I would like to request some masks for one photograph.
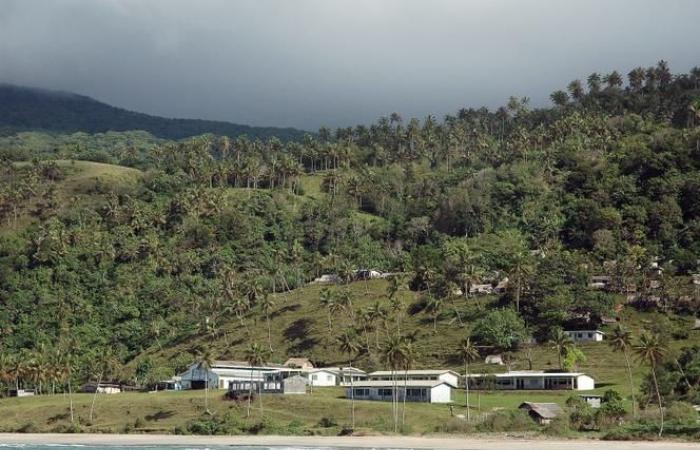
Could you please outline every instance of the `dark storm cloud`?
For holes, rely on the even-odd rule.
[[[463,106],[500,105],[511,95],[530,96],[536,104],[546,104],[549,92],[593,71],[627,70],[637,65],[650,65],[662,58],[670,61],[673,70],[684,71],[700,62],[696,41],[700,2],[695,0],[478,0],[253,0],[249,1],[199,0],[0,0],[0,81],[66,90],[86,94],[121,107],[168,116],[212,118],[257,125],[295,126],[313,130],[322,124],[334,126],[370,122],[380,115],[399,110],[405,117],[450,113]]]

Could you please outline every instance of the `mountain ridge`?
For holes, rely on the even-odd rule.
[[[7,83],[0,83],[0,134],[12,134],[25,131],[43,131],[65,133],[79,132],[96,133],[115,131],[144,130],[158,137],[168,139],[179,139],[209,133],[234,137],[244,135],[253,138],[267,139],[276,137],[284,141],[298,140],[307,132],[296,128],[271,127],[260,127],[213,120],[162,117],[116,107],[87,96],[71,92],[24,86]]]

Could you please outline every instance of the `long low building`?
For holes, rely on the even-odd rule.
[[[208,381],[209,389],[228,389],[230,383],[240,381],[264,381],[267,374],[281,370],[282,366],[266,366],[254,367],[246,362],[236,361],[216,361],[212,363],[210,368],[206,369],[194,362],[186,371],[179,375],[183,389],[203,389]]]
[[[391,371],[376,371],[368,374],[368,381],[391,381],[392,379],[401,380],[407,379],[410,381],[441,381],[449,383],[458,387],[461,376],[457,373],[451,370],[443,369],[418,369],[405,371],[401,370]]]
[[[357,383],[353,387],[346,390],[346,398],[353,398],[359,400],[392,401],[395,394],[398,401],[403,402],[405,396],[406,402],[450,403],[452,400],[452,389],[457,386],[441,380],[397,380],[396,385],[386,381],[377,380],[373,381],[364,381]]]
[[[513,390],[575,390],[582,391],[595,389],[595,382],[593,378],[585,374],[577,372],[555,372],[533,371],[514,371],[510,372],[491,374],[473,374],[469,376],[469,388],[476,389]]]

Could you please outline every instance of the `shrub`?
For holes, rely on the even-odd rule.
[[[477,430],[485,432],[498,432],[521,431],[532,431],[538,429],[538,425],[531,419],[526,411],[522,410],[502,410],[490,415],[481,424],[477,425]]]
[[[325,428],[335,427],[338,425],[336,419],[331,416],[332,417],[323,417],[319,420],[318,425],[319,426]]]

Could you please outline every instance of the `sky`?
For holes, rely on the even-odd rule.
[[[512,95],[530,97],[534,106],[547,106],[549,93],[595,71],[603,73],[616,69],[626,74],[632,67],[652,65],[661,58],[669,62],[673,72],[682,72],[700,64],[697,28],[700,17],[700,0],[183,0],[0,0],[0,82],[77,92],[128,109],[170,117],[214,119],[259,126],[291,126],[313,131],[322,125],[334,127],[369,123],[396,110],[405,118],[454,113],[461,107],[498,107]]]

